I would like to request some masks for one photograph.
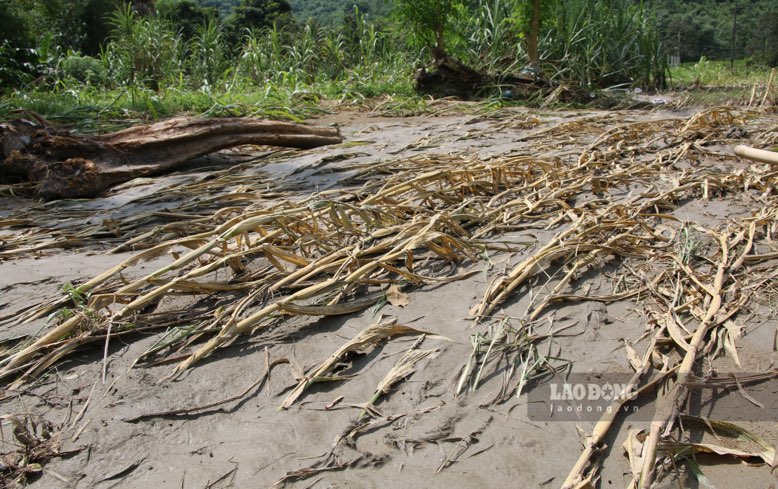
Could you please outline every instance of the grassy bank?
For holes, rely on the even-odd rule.
[[[697,105],[706,106],[730,103],[728,104],[758,106],[765,100],[775,100],[777,91],[776,87],[778,83],[772,69],[761,65],[755,64],[748,60],[736,60],[733,67],[729,61],[716,61],[703,58],[698,63],[685,63],[670,69],[670,90],[681,92],[688,105]]]

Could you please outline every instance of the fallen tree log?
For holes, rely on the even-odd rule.
[[[37,184],[37,194],[46,200],[94,197],[112,186],[135,178],[154,175],[173,170],[196,158],[227,148],[244,145],[265,145],[306,149],[343,142],[338,129],[245,118],[203,118],[179,117],[148,125],[142,125],[99,136],[86,136],[55,128],[49,125],[22,119],[0,124],[0,137],[3,159],[0,163],[0,179],[29,181]]]

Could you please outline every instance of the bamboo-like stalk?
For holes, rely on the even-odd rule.
[[[649,344],[643,356],[640,369],[635,372],[625,388],[625,395],[615,398],[595,425],[591,435],[587,437],[583,451],[561,486],[562,489],[572,489],[577,487],[586,477],[587,472],[591,469],[591,462],[596,453],[602,450],[603,444],[606,437],[624,405],[628,402],[637,398],[643,393],[653,388],[667,377],[672,371],[665,372],[641,386],[642,379],[647,373],[651,365],[651,358],[657,343],[657,339],[663,334],[664,330],[660,328]]]
[[[685,402],[688,390],[686,384],[690,378],[694,364],[704,345],[704,341],[710,329],[714,324],[714,318],[721,308],[722,302],[721,296],[726,272],[729,265],[729,246],[725,236],[719,234],[719,243],[721,254],[716,274],[712,284],[706,290],[710,297],[710,302],[705,315],[698,326],[689,344],[690,348],[684,356],[679,368],[675,383],[663,397],[659,398],[654,418],[651,423],[648,436],[644,445],[643,456],[643,465],[640,478],[639,489],[649,489],[653,481],[656,461],[656,451],[661,433],[677,414],[681,403]]]
[[[778,153],[771,151],[757,149],[744,145],[737,145],[734,151],[736,155],[751,160],[772,165],[778,165]]]

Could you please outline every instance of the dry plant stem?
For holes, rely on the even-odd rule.
[[[626,237],[630,236],[630,230],[610,238],[600,249],[596,249],[590,253],[577,260],[573,265],[568,272],[545,298],[542,303],[534,308],[528,318],[529,322],[536,320],[549,304],[553,302],[561,290],[568,285],[578,271],[594,262],[602,256],[606,256],[612,252],[612,247],[620,240]]]
[[[669,390],[666,395],[658,399],[656,411],[643,449],[643,464],[640,480],[640,489],[649,489],[653,481],[655,468],[657,447],[661,434],[676,415],[680,404],[685,401],[688,391],[686,384],[690,380],[694,363],[704,346],[704,342],[708,332],[715,324],[714,318],[721,308],[722,302],[721,296],[725,275],[728,268],[728,245],[726,236],[719,234],[719,243],[721,254],[718,268],[712,286],[704,288],[710,296],[710,303],[705,315],[698,326],[689,345],[690,349],[686,352],[679,368],[675,383]]]
[[[482,318],[491,313],[497,305],[503,302],[508,296],[514,290],[530,276],[542,260],[552,253],[553,249],[564,239],[576,232],[583,221],[578,220],[567,229],[548,242],[539,250],[527,259],[514,268],[508,276],[501,279],[490,287],[481,303],[474,312],[477,317]]]
[[[772,68],[765,91],[765,93],[760,105],[760,107],[765,107],[769,98],[771,98],[772,85],[775,76],[776,68]]]
[[[125,286],[116,293],[118,295],[137,290],[145,283],[174,270],[180,269],[229,239],[258,226],[269,222],[278,217],[298,214],[308,208],[297,208],[277,212],[270,215],[237,217],[220,226],[212,232],[195,235],[161,244],[140,253],[128,259],[76,288],[76,292],[83,294],[90,292],[127,268],[140,262],[155,258],[175,246],[200,242],[216,234],[216,238],[202,245],[176,260],[172,263],[150,274],[143,278]],[[37,310],[31,315],[21,318],[20,322],[25,323],[38,319],[66,304],[70,299],[66,297],[54,303]],[[269,238],[277,236],[281,231],[275,230]]]
[[[591,435],[587,438],[584,450],[562,485],[562,489],[572,489],[578,486],[585,478],[593,458],[602,448],[603,441],[624,404],[631,399],[628,397],[619,397],[614,400],[598,421]],[[635,391],[641,380],[651,367],[651,358],[659,337],[663,335],[666,328],[662,327],[657,332],[645,352],[641,362],[641,368],[632,376],[625,391],[630,392]],[[662,379],[664,374],[650,383],[650,386]]]
[[[356,420],[361,420],[368,412],[369,409],[379,400],[382,395],[388,394],[391,387],[398,382],[412,375],[415,371],[415,364],[428,356],[435,354],[437,350],[418,350],[418,348],[427,336],[422,334],[406,352],[403,356],[392,368],[378,385],[373,395],[358,416]]]
[[[26,363],[42,349],[71,333],[80,325],[83,319],[80,315],[74,315],[23,350],[8,359],[8,363],[0,372],[0,379],[14,373],[16,368]],[[202,267],[194,269],[185,275],[174,280],[137,299],[116,314],[112,320],[117,320],[125,317],[134,311],[140,309],[165,293],[179,281],[185,281],[221,267],[228,259],[243,254],[241,253],[236,255],[224,258]],[[194,260],[203,253],[193,254],[197,251],[202,250],[206,247],[202,247],[181,258],[172,264],[151,274],[144,278],[124,287],[111,296],[118,296],[138,289],[145,283],[153,279]],[[103,281],[109,278],[106,273],[98,277]],[[114,267],[111,272],[118,273],[122,268]]]
[[[268,379],[273,368],[278,365],[283,364],[288,364],[289,360],[285,358],[281,358],[267,363],[266,369],[265,373],[247,387],[240,393],[221,400],[208,403],[203,405],[158,412],[143,414],[130,418],[124,419],[125,422],[132,423],[147,419],[156,417],[175,416],[185,415],[210,409],[235,401],[242,399],[257,387],[264,383]]]
[[[279,409],[287,409],[317,380],[331,375],[331,368],[347,353],[361,350],[366,347],[377,343],[392,337],[413,334],[425,336],[425,332],[404,325],[394,324],[393,322],[383,323],[379,321],[359,332],[356,336],[346,343],[317,367],[314,371],[300,379],[297,386],[286,398]],[[429,350],[424,356],[433,352]]]
[[[223,225],[217,231],[223,230],[218,237],[195,249],[166,266],[118,290],[113,296],[118,296],[138,290],[145,284],[171,271],[179,269],[190,263],[220,244],[233,237],[282,215],[296,214],[308,209],[303,207],[247,219],[236,223],[225,230]],[[281,230],[275,230],[254,243],[255,249],[233,254],[204,266],[194,269],[183,276],[175,279],[147,294],[136,299],[116,314],[113,319],[118,320],[143,307],[163,295],[178,282],[183,281],[205,274],[222,266],[231,259],[242,256],[247,253],[260,251],[263,243],[280,234]],[[8,363],[0,372],[0,380],[15,372],[17,367],[24,364],[45,347],[74,331],[81,322],[82,318],[76,315],[55,328],[26,348],[8,359]],[[166,244],[147,250],[100,275],[77,288],[78,293],[89,292],[129,266],[147,258],[155,256],[161,252],[161,248],[169,248],[172,244]],[[31,318],[38,317],[42,314],[38,313]]]
[[[709,152],[705,147],[736,120],[728,110],[711,109],[689,119],[621,124],[587,141],[578,165],[564,165],[558,152],[544,159],[532,156],[504,156],[483,161],[473,157],[426,154],[379,163],[346,165],[353,174],[341,182],[362,185],[361,189],[332,189],[300,201],[293,198],[266,206],[266,199],[297,195],[258,191],[255,181],[218,171],[210,181],[188,184],[152,197],[147,203],[158,203],[192,194],[199,197],[169,211],[152,211],[117,223],[83,227],[72,237],[93,240],[112,232],[148,249],[75,289],[82,294],[91,294],[86,306],[95,311],[114,310],[112,335],[123,334],[129,318],[158,323],[150,311],[165,296],[186,294],[194,298],[220,293],[220,313],[187,317],[195,324],[173,331],[170,345],[181,351],[198,339],[222,330],[188,360],[193,363],[238,334],[253,332],[288,315],[317,316],[344,313],[370,304],[374,297],[351,297],[357,286],[375,286],[403,280],[413,283],[453,280],[453,269],[443,272],[445,279],[414,271],[414,264],[452,264],[474,258],[494,237],[506,232],[536,228],[552,229],[568,221],[555,245],[540,250],[491,287],[480,307],[492,310],[530,279],[542,277],[547,263],[563,260],[572,268],[529,314],[537,318],[551,302],[587,298],[563,293],[581,269],[592,266],[605,256],[665,260],[663,237],[649,229],[658,222],[675,219],[664,211],[698,193],[737,192],[753,188],[767,196],[778,172],[768,173],[755,164],[736,174],[721,173],[703,165],[679,172],[674,163]],[[43,337],[20,351],[10,349],[0,362],[0,377],[26,372],[25,377],[104,334],[108,323],[73,319],[44,332]],[[552,137],[580,130],[587,136],[614,117],[583,117],[530,135]],[[69,304],[70,296],[2,320],[4,324],[39,318]],[[64,233],[41,243],[33,232],[30,238],[4,242],[8,253],[72,239]],[[132,265],[170,253],[175,260],[150,274]],[[231,300],[227,295],[244,295],[268,301],[256,313],[242,319],[243,311],[256,301]],[[747,300],[745,293],[716,316],[716,324],[733,315]],[[639,193],[625,201],[609,191],[633,187]],[[770,259],[772,252],[740,257],[748,264]],[[236,275],[224,281],[212,277],[228,265]],[[259,258],[268,260],[260,269],[243,267]],[[759,218],[759,230],[774,216],[769,211]],[[143,277],[121,285],[125,275]],[[700,320],[708,303],[692,314]],[[606,301],[627,294],[591,298]],[[704,281],[682,267],[694,282]],[[220,194],[225,184],[237,191]],[[157,226],[157,216],[167,223]],[[687,345],[693,335],[683,335]]]
[[[173,242],[165,243],[146,250],[128,259],[116,266],[104,272],[74,289],[78,294],[85,294],[90,292],[124,270],[142,261],[153,259],[163,253],[171,247],[198,238],[196,237],[187,237]],[[61,307],[66,305],[71,299],[67,296],[49,305],[36,309],[30,314],[19,319],[18,324],[28,323],[41,318]]]
[[[405,256],[407,251],[410,251],[435,238],[438,234],[431,231],[437,220],[433,220],[416,234],[404,239],[391,250],[380,258],[364,265],[343,279],[331,278],[319,283],[310,286],[267,306],[254,314],[242,320],[233,326],[229,325],[202,347],[196,351],[186,360],[176,367],[170,377],[175,377],[188,368],[211,353],[220,346],[236,335],[255,328],[264,319],[282,310],[282,305],[298,300],[307,299],[330,291],[340,287],[346,287],[356,283],[366,275],[379,267],[383,263]]]

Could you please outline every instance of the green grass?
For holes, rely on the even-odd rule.
[[[86,85],[53,91],[39,89],[13,92],[0,99],[0,119],[11,119],[22,110],[30,110],[53,122],[73,126],[85,131],[114,129],[139,122],[147,122],[178,115],[235,116],[252,116],[279,120],[298,121],[323,113],[326,100],[339,104],[361,103],[367,98],[385,94],[407,97],[417,97],[413,92],[410,75],[401,73],[409,77],[404,81],[390,77],[336,81],[288,86],[268,84],[264,86],[245,84],[218,92],[210,92],[188,88],[167,88],[156,91],[146,88],[127,88],[105,89]]]
[[[726,104],[746,105],[750,102],[758,104],[763,99],[771,73],[771,69],[767,67],[756,65],[747,60],[736,60],[733,69],[728,61],[703,59],[696,63],[685,63],[676,68],[672,68],[670,72],[671,80],[670,89],[683,92],[683,104],[689,106],[712,106]],[[775,96],[778,79],[774,79],[771,88],[771,93]]]
[[[231,92],[215,95],[193,90],[168,89],[157,92],[146,89],[121,89],[105,90],[86,87],[79,90],[17,92],[3,98],[0,108],[0,118],[12,118],[14,109],[31,110],[52,121],[74,126],[84,130],[97,129],[106,129],[112,126],[122,126],[137,122],[153,121],[161,118],[185,114],[193,115],[226,116],[257,115],[275,119],[299,120],[321,112],[315,103],[292,94],[268,94],[258,91]]]
[[[685,63],[676,68],[671,68],[670,73],[672,86],[676,88],[721,87],[749,87],[749,91],[754,84],[766,85],[770,75],[770,68],[751,64],[748,60],[736,60],[732,69],[729,61],[709,60],[704,58],[696,63]]]

